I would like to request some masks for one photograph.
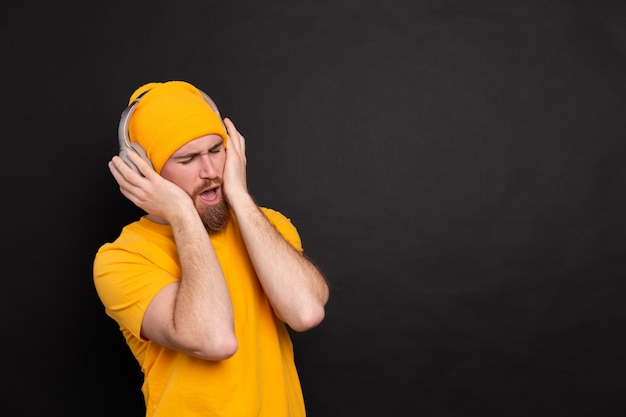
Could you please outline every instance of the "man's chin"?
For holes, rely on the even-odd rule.
[[[211,234],[221,232],[227,226],[229,215],[229,209],[227,204],[224,200],[220,200],[217,204],[210,206],[204,206],[202,210],[199,213],[201,219],[207,231]]]

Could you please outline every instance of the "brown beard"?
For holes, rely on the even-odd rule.
[[[221,194],[219,203],[213,206],[202,206],[202,208],[197,208],[200,217],[205,227],[209,234],[217,233],[223,230],[228,222],[229,212],[229,206],[223,194]],[[212,181],[206,181],[199,189],[194,192],[194,197],[198,195],[200,191],[204,189],[211,184]],[[221,178],[212,182],[222,183]]]
[[[218,204],[213,206],[203,208],[199,213],[201,219],[205,227],[209,234],[217,233],[223,230],[227,223],[229,215],[229,210],[228,205],[222,195],[222,198]]]

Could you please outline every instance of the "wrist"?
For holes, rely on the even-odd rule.
[[[250,194],[245,190],[241,190],[238,192],[229,192],[226,196],[227,201],[232,210],[236,213],[243,208],[252,206],[256,207],[256,203]]]

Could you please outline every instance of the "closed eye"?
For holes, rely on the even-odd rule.
[[[223,148],[223,142],[221,142],[217,144],[216,145],[209,149],[209,153],[219,153]]]
[[[223,149],[223,140],[211,147],[206,153],[197,152],[195,153],[190,153],[173,157],[177,162],[183,165],[186,165],[192,162],[199,157],[206,154],[216,154],[220,153]]]

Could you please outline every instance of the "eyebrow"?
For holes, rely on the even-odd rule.
[[[189,159],[197,156],[203,154],[203,152],[189,152],[189,153],[181,155],[174,156],[171,158],[178,160]],[[209,148],[208,152],[209,152],[218,148],[222,146],[224,141],[223,140],[223,139],[211,147]]]

